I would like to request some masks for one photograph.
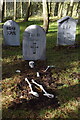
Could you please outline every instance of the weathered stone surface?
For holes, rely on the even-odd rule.
[[[15,46],[19,46],[20,44],[20,28],[18,24],[14,21],[12,20],[8,20],[8,21],[4,23],[3,29],[4,41],[5,46],[6,45]]]
[[[67,16],[59,20],[58,21],[58,31],[57,44],[60,45],[74,45],[75,43],[76,27],[77,21],[74,19],[68,16]]]
[[[23,36],[23,56],[25,60],[45,60],[46,58],[46,34],[43,28],[37,25],[30,25],[30,26],[26,28]]]

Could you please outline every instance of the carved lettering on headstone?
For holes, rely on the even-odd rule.
[[[35,25],[30,25],[32,26],[27,27],[25,30],[23,37],[23,56],[25,60],[45,60],[46,58],[46,34],[43,28],[39,26]]]
[[[75,36],[76,32],[75,34],[76,30],[76,27],[77,21],[74,19],[68,16],[67,16],[59,20],[58,21],[58,31],[57,44],[60,45],[74,45],[75,43]]]
[[[36,48],[38,48],[38,46],[36,46],[36,43],[33,43],[33,46],[30,47],[33,48],[33,54],[36,54]]]
[[[20,30],[19,25],[15,22],[11,20],[8,20],[8,21],[4,23],[3,30],[4,39],[4,43],[5,45],[18,46],[20,45]]]
[[[15,27],[6,27],[7,31],[7,35],[16,35],[16,31]]]

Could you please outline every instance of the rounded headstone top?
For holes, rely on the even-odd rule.
[[[18,46],[20,45],[20,27],[19,26],[15,21],[11,20],[8,20],[4,23],[3,28],[4,42],[5,45]]]
[[[64,22],[68,20],[68,19],[76,23],[77,23],[77,20],[76,20],[69,16],[66,16],[62,18],[57,21],[58,24],[59,22],[59,24]]]
[[[13,26],[14,26],[14,24],[18,25],[19,26],[15,21],[11,20],[7,20],[4,24],[4,25]]]
[[[46,33],[43,28],[37,25],[31,25],[27,27],[24,32],[23,39],[23,56],[25,60],[45,60],[46,56],[45,53],[46,55]]]
[[[32,41],[37,40],[44,41],[45,38],[46,40],[46,33],[43,28],[37,25],[31,25],[27,27],[24,32],[23,39],[34,40]]]
[[[41,29],[45,34],[45,29],[44,31],[43,27],[36,25],[31,25],[29,26],[24,30],[27,31],[35,30],[38,29],[36,30]]]

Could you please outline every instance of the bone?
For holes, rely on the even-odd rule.
[[[29,93],[37,97],[39,97],[39,94],[38,93],[33,91],[32,86],[28,79],[26,77],[25,80],[28,84],[30,88],[31,91]]]
[[[52,94],[46,93],[42,95],[46,96],[50,98],[53,98],[55,96]]]
[[[34,61],[30,61],[29,63],[29,67],[32,68],[34,68]]]
[[[43,72],[46,72],[50,67],[51,66],[47,66],[46,70]]]
[[[20,70],[16,70],[17,74],[18,73],[22,72]]]
[[[46,70],[43,72],[45,72],[50,68],[54,68],[56,66],[50,65],[52,66],[47,66]]]
[[[40,77],[40,75],[38,71],[37,73],[37,77]]]
[[[33,83],[39,87],[40,87],[40,89],[45,93],[43,95],[48,97],[49,98],[53,98],[55,96],[52,94],[50,94],[46,92],[42,85],[39,84],[32,79],[32,83]]]

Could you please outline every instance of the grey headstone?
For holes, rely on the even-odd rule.
[[[37,25],[30,25],[30,26],[26,28],[23,36],[23,58],[26,60],[45,60],[46,58],[46,34],[43,28]]]
[[[4,41],[5,46],[6,45],[15,46],[19,46],[20,44],[20,28],[18,24],[14,21],[12,20],[8,20],[8,21],[4,23],[3,29]]]
[[[58,30],[57,43],[59,45],[74,45],[75,43],[76,30],[76,26],[77,22],[76,20],[68,16],[67,16],[59,20],[58,21]]]

